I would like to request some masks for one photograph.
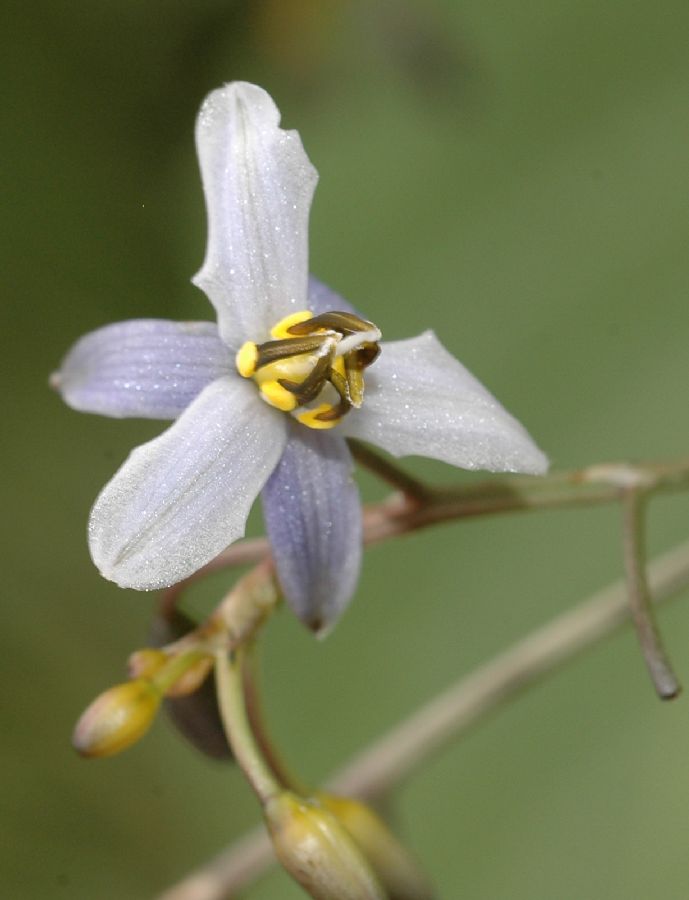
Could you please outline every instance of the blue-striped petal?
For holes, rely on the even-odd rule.
[[[298,617],[314,631],[322,633],[331,628],[343,611],[355,590],[361,563],[362,541],[361,505],[358,490],[352,478],[352,460],[344,439],[329,432],[312,430],[290,422],[289,438],[281,459],[262,492],[264,516],[281,585],[287,600]]]
[[[147,319],[114,323],[87,334],[76,342],[63,361],[60,370],[52,376],[51,383],[61,394],[66,403],[75,409],[119,418],[132,417],[159,419],[175,419],[209,383],[228,373],[233,365],[231,353],[220,339],[216,324],[208,322],[181,322]]]

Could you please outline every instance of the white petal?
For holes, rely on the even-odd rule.
[[[162,320],[131,320],[105,326],[80,338],[65,357],[59,371],[51,377],[51,383],[61,394],[67,404],[78,410],[116,417],[137,417],[161,419],[173,419],[180,415],[205,386],[233,370],[232,355],[220,339],[215,322],[173,322]]]
[[[193,282],[205,291],[217,310],[221,337],[233,349],[246,340],[264,341],[272,324],[289,313],[306,308],[308,265],[308,214],[318,175],[309,161],[297,132],[279,129],[280,113],[269,95],[257,86],[237,81],[211,93],[204,101],[197,120],[196,138],[207,208],[209,233],[205,262]]]
[[[285,417],[260,401],[254,385],[237,377],[225,377],[209,385],[165,433],[134,451],[99,496],[90,515],[89,538],[92,558],[104,576],[124,587],[151,589],[173,584],[190,575],[242,535],[251,505],[278,461],[286,440]]]
[[[349,412],[341,426],[346,434],[374,443],[396,456],[419,455],[438,459],[463,468],[541,474],[547,470],[547,460],[521,425],[510,415],[475,377],[444,348],[431,330],[417,337],[401,341],[382,343],[380,356],[366,373],[366,390],[362,409]]]

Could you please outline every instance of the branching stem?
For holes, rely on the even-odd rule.
[[[372,799],[384,796],[451,740],[458,738],[502,705],[620,627],[630,616],[626,582],[621,579],[536,631],[469,675],[461,679],[374,743],[343,768],[330,782],[330,789],[338,793]],[[263,829],[256,829],[162,895],[158,900],[227,900],[256,879],[273,861],[271,848]],[[668,599],[689,585],[689,541],[649,563],[648,576],[652,600],[657,603]]]
[[[400,473],[395,485],[403,492],[378,503],[364,507],[364,542],[369,545],[440,523],[483,515],[509,512],[584,507],[620,501],[631,486],[645,496],[652,493],[681,491],[689,488],[689,458],[669,463],[605,463],[539,477],[525,476],[507,476],[484,480],[474,484],[458,486],[423,487],[424,500],[417,493],[411,497],[403,489],[404,483],[419,484],[413,479],[409,479],[394,462],[384,461],[387,467]],[[235,543],[188,579],[170,588],[166,595],[167,602],[173,602],[191,584],[214,572],[259,561],[266,558],[270,551],[266,538],[252,538]]]

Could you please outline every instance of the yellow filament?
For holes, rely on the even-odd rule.
[[[240,375],[245,378],[250,378],[255,372],[258,359],[258,348],[254,342],[246,341],[238,351],[235,359],[236,367]]]
[[[315,418],[320,414],[329,412],[334,408],[333,405],[324,403],[314,409],[306,411],[295,416],[299,422],[313,429],[329,429],[337,425],[341,421],[341,417],[334,419],[326,420]]]
[[[261,393],[264,399],[272,406],[283,411],[289,412],[296,408],[297,402],[295,395],[290,392],[276,381],[266,381],[260,384]]]
[[[286,339],[294,337],[288,330],[292,326],[305,321],[313,317],[313,313],[307,310],[291,313],[281,320],[272,328],[270,333],[272,338],[277,339]]]

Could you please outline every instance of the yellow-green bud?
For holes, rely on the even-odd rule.
[[[319,792],[316,799],[334,815],[354,840],[365,856],[390,900],[432,900],[434,895],[433,889],[413,858],[392,833],[383,820],[371,808],[357,800]]]
[[[127,670],[128,674],[131,679],[142,678],[150,678],[165,665],[169,660],[169,656],[162,650],[155,648],[143,648],[132,653],[129,658],[127,664]]]
[[[149,728],[159,708],[162,698],[159,689],[146,679],[140,678],[115,686],[98,696],[82,715],[76,726],[72,741],[76,750],[85,757],[106,757],[119,753],[140,739]]]
[[[386,900],[386,896],[360,850],[345,829],[333,814],[316,802],[303,800],[291,792],[284,792],[267,801],[264,812],[277,857],[289,874],[316,900]]]
[[[190,695],[197,691],[205,681],[211,671],[213,664],[213,658],[210,656],[205,656],[192,663],[165,691],[166,697],[181,697]],[[159,683],[165,680],[166,672],[161,670],[159,676],[152,679]]]

